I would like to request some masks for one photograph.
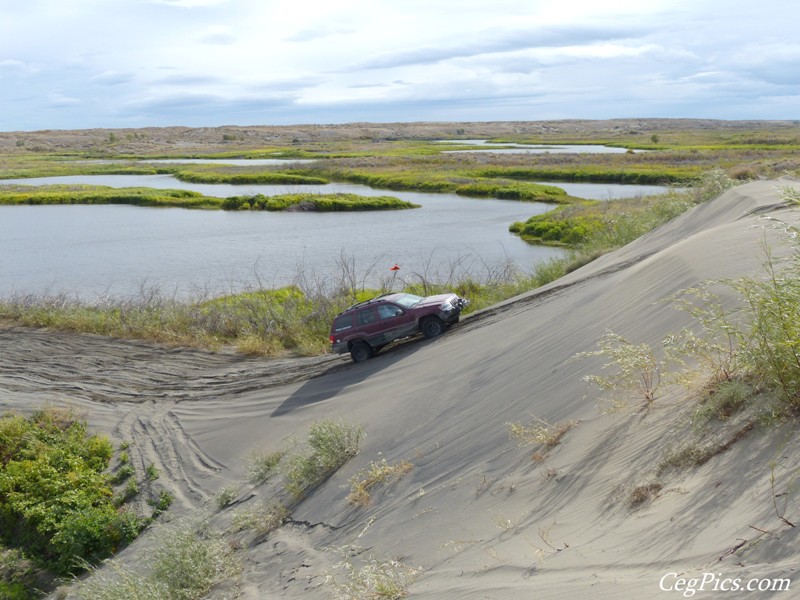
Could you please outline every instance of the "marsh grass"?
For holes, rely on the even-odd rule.
[[[687,191],[672,191],[661,195],[603,201],[583,201],[532,217],[526,221],[513,223],[509,229],[530,243],[570,247],[578,255],[587,257],[596,256],[627,244],[658,226],[667,222],[699,203],[706,202],[734,186],[736,182],[720,169],[711,169],[700,178],[696,186]]]
[[[312,193],[296,193],[271,196],[257,195],[222,198],[207,196],[193,191],[174,189],[132,188],[116,188],[88,185],[0,186],[0,205],[97,204],[123,204],[148,207],[175,207],[193,209],[341,212],[346,211],[390,210],[419,208],[419,205],[390,196],[361,196],[356,194],[334,193],[330,194]],[[304,183],[320,183],[315,180]]]
[[[142,339],[173,346],[183,346],[216,350],[229,345],[246,354],[272,356],[288,353],[307,356],[322,354],[329,350],[329,327],[335,315],[354,303],[392,289],[427,295],[453,290],[470,301],[465,314],[491,305],[539,286],[563,274],[565,265],[557,261],[549,261],[535,268],[533,273],[525,273],[508,260],[492,265],[470,256],[460,257],[445,265],[430,264],[395,281],[375,277],[374,265],[362,269],[352,257],[339,257],[337,271],[328,278],[318,278],[299,267],[294,284],[279,288],[256,287],[239,293],[219,297],[184,300],[166,294],[157,286],[141,287],[138,295],[127,297],[102,297],[91,301],[67,294],[13,294],[0,300],[0,318],[13,324],[126,338]]]

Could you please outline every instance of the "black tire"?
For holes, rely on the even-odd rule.
[[[352,361],[356,363],[364,362],[373,356],[373,350],[371,346],[365,342],[356,342],[351,346],[350,351]]]
[[[423,334],[427,338],[431,338],[436,337],[444,333],[446,326],[443,321],[436,317],[427,317],[421,321],[420,328]]]

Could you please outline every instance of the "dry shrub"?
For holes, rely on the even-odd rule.
[[[397,481],[413,469],[413,464],[406,460],[400,462],[396,464],[390,464],[384,459],[378,462],[371,462],[368,468],[358,472],[351,480],[351,491],[347,498],[348,503],[363,507],[368,506],[371,500],[371,490],[379,484]]]

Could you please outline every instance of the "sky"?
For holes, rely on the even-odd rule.
[[[161,126],[280,125],[313,123],[641,118],[800,119],[800,4],[786,0],[62,0],[0,0],[0,131]]]

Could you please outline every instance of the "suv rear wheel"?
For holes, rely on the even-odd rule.
[[[350,352],[353,362],[358,363],[365,361],[372,357],[374,352],[371,346],[365,342],[356,342],[350,347]]]
[[[432,338],[444,333],[446,326],[443,321],[436,317],[427,317],[421,321],[420,328],[423,334],[427,338]]]

